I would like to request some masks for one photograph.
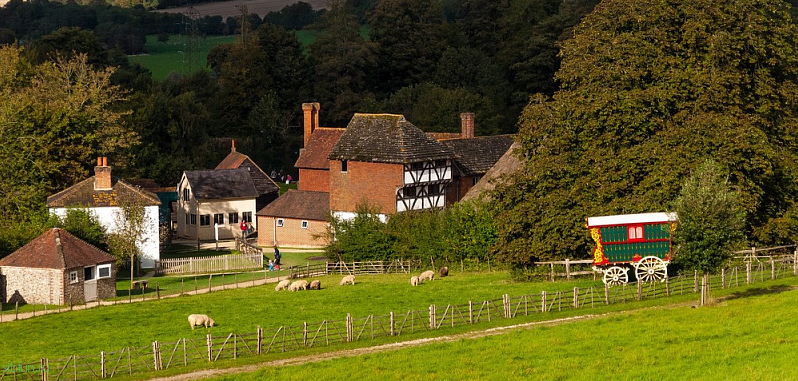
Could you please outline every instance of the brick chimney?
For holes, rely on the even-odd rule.
[[[107,157],[97,157],[97,165],[94,170],[95,170],[94,190],[108,190],[112,189],[111,172],[111,168],[107,162]]]
[[[461,138],[472,138],[475,136],[474,117],[475,119],[474,113],[460,113],[461,121]]]
[[[315,129],[319,127],[319,118],[320,104],[316,102],[311,103],[303,103],[302,106],[304,117],[304,144],[303,146],[307,145],[308,140]]]
[[[235,140],[233,138],[231,145],[231,152],[236,152],[235,144]]]

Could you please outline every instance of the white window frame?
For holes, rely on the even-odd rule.
[[[306,229],[308,229],[309,225],[309,222],[306,220],[302,220],[301,223],[301,228]]]
[[[79,281],[78,272],[76,271],[71,271],[70,274],[70,284],[78,283]]]
[[[94,279],[101,279],[110,278],[112,274],[111,264],[104,264],[102,265],[98,265],[96,269],[97,273],[96,274],[96,278]],[[106,276],[101,276],[101,269],[105,269],[107,268],[108,270],[108,275]]]
[[[284,219],[280,218],[279,217],[276,221],[276,226],[279,227],[283,227],[284,225]]]

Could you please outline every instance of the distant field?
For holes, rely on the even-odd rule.
[[[228,17],[241,15],[240,6],[247,6],[247,12],[251,14],[256,14],[262,17],[272,11],[279,11],[284,7],[296,3],[296,0],[233,0],[229,1],[224,1],[194,5],[194,8],[199,12],[201,16],[214,16],[219,15],[226,19]],[[326,7],[328,0],[302,0],[311,5],[315,11]],[[182,13],[186,11],[188,7],[180,7],[178,8],[160,10],[160,12],[173,13]]]

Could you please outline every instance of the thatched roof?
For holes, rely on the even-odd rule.
[[[523,162],[519,156],[520,143],[514,142],[502,157],[496,163],[466,194],[461,200],[464,201],[477,198],[490,199],[490,192],[499,184],[506,181],[506,177],[515,173],[523,168]]]

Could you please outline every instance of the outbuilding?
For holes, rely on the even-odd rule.
[[[49,304],[54,305],[79,304],[100,299],[116,297],[116,278],[115,257],[59,228],[54,228],[47,231],[24,246],[0,260],[0,298],[5,303]]]

